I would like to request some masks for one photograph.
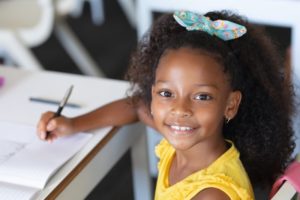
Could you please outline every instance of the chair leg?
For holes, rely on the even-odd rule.
[[[135,3],[133,0],[118,0],[118,1],[126,16],[130,24],[133,28],[136,28],[137,24],[136,8]]]
[[[61,19],[56,21],[54,30],[57,37],[60,42],[67,52],[75,62],[83,73],[87,75],[94,76],[104,77],[105,75],[101,70],[99,66],[98,67],[96,63],[90,56],[87,51],[66,23]]]
[[[147,150],[147,139],[145,131],[146,131],[144,126],[144,129],[140,131],[142,133],[141,134],[137,141],[135,141],[135,145],[131,148],[132,170],[133,177],[134,199],[139,200],[149,200],[153,199],[151,177],[149,171],[148,155]]]
[[[14,32],[10,31],[6,31],[8,32],[2,32],[0,36],[0,40],[1,46],[5,48],[3,48],[4,56],[8,58],[8,62],[10,62],[6,64],[13,64],[13,63],[20,67],[24,69],[35,70],[42,70],[43,68],[39,61],[36,58],[29,48],[27,48]]]
[[[104,11],[103,0],[89,0],[91,5],[90,7],[91,9],[91,15],[93,23],[97,25],[101,25],[104,21],[105,20]]]

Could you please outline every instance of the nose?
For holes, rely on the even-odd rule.
[[[192,110],[190,104],[191,103],[187,100],[178,100],[173,103],[172,112],[171,110],[172,115],[176,116],[177,117],[182,117],[184,118],[192,116]]]

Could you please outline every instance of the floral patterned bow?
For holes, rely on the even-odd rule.
[[[188,11],[177,11],[172,15],[175,19],[181,26],[185,27],[188,31],[199,30],[206,32],[211,35],[214,35],[221,39],[225,41],[234,39],[238,38],[242,36],[247,32],[246,27],[226,20],[219,20],[213,21],[211,20],[207,17]]]

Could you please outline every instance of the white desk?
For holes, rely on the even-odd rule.
[[[93,140],[86,145],[79,153],[58,171],[43,190],[38,194],[37,199],[64,199],[81,200],[85,198],[89,193],[106,174],[126,151],[130,148],[132,157],[134,193],[135,199],[152,200],[151,180],[148,171],[148,162],[146,150],[146,138],[144,133],[144,127],[140,124],[137,124],[120,128],[109,127],[94,131]],[[36,125],[41,113],[47,110],[56,110],[57,106],[31,102],[27,99],[31,96],[36,96],[60,100],[64,94],[65,90],[73,83],[74,89],[69,101],[83,105],[81,109],[64,109],[63,114],[69,116],[74,116],[91,110],[113,100],[123,97],[128,87],[128,82],[99,78],[95,78],[56,72],[34,71],[21,70],[13,68],[0,66],[0,76],[5,77],[5,83],[0,89],[0,121],[8,121]],[[111,192],[115,192],[112,187]]]

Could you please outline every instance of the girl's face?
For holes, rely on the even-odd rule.
[[[223,71],[223,67],[215,59],[199,50],[188,48],[182,48],[174,50],[167,50],[160,60],[156,72],[156,77],[154,85],[152,87],[152,95],[151,110],[154,120],[157,129],[169,142],[176,150],[186,150],[205,142],[214,143],[218,141],[223,141],[222,132],[222,127],[224,123],[224,118],[228,118],[232,119],[236,113],[241,99],[241,94],[237,91],[233,92],[230,87],[228,78]]]

